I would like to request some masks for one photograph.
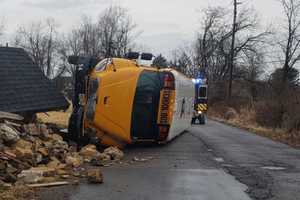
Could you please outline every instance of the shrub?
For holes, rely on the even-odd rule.
[[[281,106],[278,104],[271,102],[260,102],[255,105],[255,110],[256,116],[255,114],[256,121],[259,125],[269,127],[275,128],[277,127],[281,127],[282,117],[282,106]]]
[[[238,115],[237,111],[236,110],[232,108],[228,108],[224,115],[224,118],[227,120],[233,119],[237,117]]]

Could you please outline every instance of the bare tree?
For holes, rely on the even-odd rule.
[[[228,80],[230,75],[232,52],[230,47],[232,44],[232,38],[233,30],[231,26],[228,22],[228,20],[231,16],[226,14],[226,9],[216,7],[218,8],[210,8],[205,12],[204,25],[197,39],[195,51],[196,51],[195,64],[206,65],[205,72],[210,80]],[[235,44],[233,50],[233,54],[234,62],[246,56],[247,52],[254,52],[258,49],[256,47],[264,43],[265,39],[271,33],[268,31],[258,32],[259,23],[258,19],[253,10],[245,8],[237,16],[236,22],[234,30],[236,35]],[[237,70],[233,67],[233,80],[236,76]]]
[[[126,10],[124,8],[117,6],[111,6],[102,13],[99,18],[98,24],[102,48],[102,52],[101,52],[104,57],[111,57],[115,56],[119,57],[124,56],[130,47],[132,41],[133,31],[136,26],[132,21]]]
[[[203,29],[202,33],[199,34],[196,45],[196,49],[198,57],[196,58],[198,66],[199,64],[200,66],[200,70],[205,73],[207,68],[209,64],[209,60],[213,54],[217,47],[216,43],[219,32],[224,26],[222,19],[225,15],[223,11],[222,12],[223,8],[219,7],[214,7],[216,8],[210,7],[212,8],[205,9],[203,12],[205,13],[205,17],[203,23]]]
[[[60,56],[61,65],[65,72],[74,77],[76,70],[76,66],[68,63],[68,58],[71,55],[78,56],[82,55],[83,56],[90,56],[94,57],[103,58],[101,51],[102,46],[101,43],[101,33],[97,23],[93,22],[91,18],[87,16],[82,16],[80,24],[78,27],[74,28],[69,32],[61,36],[59,40],[58,50],[59,58]]]
[[[4,34],[5,24],[3,19],[1,20],[0,21],[0,37]]]
[[[99,57],[101,53],[101,34],[100,27],[98,27],[97,23],[94,23],[91,18],[87,16],[83,16],[81,23],[81,25],[78,30],[79,36],[80,34],[82,49],[82,53],[87,56],[90,56]],[[76,34],[76,30],[72,32]]]
[[[298,0],[280,0],[284,11],[286,21],[283,27],[283,31],[284,30],[281,34],[284,39],[283,40],[278,42],[278,44],[283,53],[283,61],[284,59],[283,68],[283,81],[286,82],[288,77],[289,72],[296,64],[300,59],[300,1]]]
[[[190,77],[194,77],[194,70],[192,58],[188,51],[187,52],[184,48],[180,48],[175,50],[172,52],[172,57],[170,61],[170,67],[175,69],[180,72]]]
[[[67,59],[69,55],[78,55],[91,56],[96,57],[100,59],[107,57],[123,57],[132,45],[133,37],[133,32],[136,26],[132,21],[126,10],[124,8],[116,6],[112,6],[104,10],[100,15],[97,21],[94,22],[91,18],[87,16],[83,16],[79,27],[75,28],[69,33],[64,36],[60,42],[59,53],[62,60],[63,65],[68,73],[73,76],[76,69],[74,65],[68,64]]]
[[[64,67],[60,65],[57,52],[58,46],[58,34],[56,28],[58,28],[53,19],[47,19],[44,23],[40,22],[36,22],[27,27],[23,26],[19,27],[15,40],[15,45],[24,48],[29,54],[32,58],[34,62],[38,65],[43,73],[49,78],[54,78],[60,75],[64,72]]]
[[[232,82],[234,78],[235,66],[235,62],[239,56],[242,60],[244,56],[251,63],[251,59],[256,59],[263,58],[258,56],[262,53],[258,51],[258,47],[262,47],[262,45],[266,43],[267,37],[272,33],[268,30],[262,31],[258,31],[260,27],[259,26],[259,20],[254,10],[246,8],[242,9],[238,15],[237,12],[237,6],[238,4],[235,0],[235,9],[234,14],[238,18],[234,19],[235,24],[233,26],[232,39],[231,46],[229,67],[230,73],[228,97],[230,101],[232,90]],[[252,63],[252,66],[256,70],[260,70],[257,68],[262,66],[260,65],[253,65],[255,63]],[[237,37],[234,36],[237,35]]]
[[[228,26],[226,18],[225,9],[221,7],[211,7],[203,11],[205,15],[202,26],[201,32],[198,33],[198,37],[194,46],[195,50],[194,57],[194,65],[199,66],[198,71],[200,71],[208,76],[213,79],[217,79],[222,77],[226,74],[222,72],[226,69],[227,64],[224,47],[228,45],[224,45],[228,40],[230,36],[228,33]],[[226,67],[220,67],[224,65]]]
[[[233,80],[233,86],[239,80],[248,84],[250,96],[255,97],[254,90],[256,90],[256,84],[250,84],[250,75],[252,73],[253,77],[251,77],[252,82],[260,75],[254,76],[254,72],[255,70],[259,70],[263,65],[254,65],[250,63],[251,59],[248,57],[250,56],[258,63],[258,56],[262,53],[258,50],[264,46],[267,39],[270,34],[269,30],[261,31],[258,18],[255,11],[246,7],[240,8],[240,12],[236,13],[236,18],[233,29],[231,22],[233,17],[227,9],[222,7],[210,7],[204,11],[205,16],[204,16],[201,29],[194,45],[194,54],[193,58],[194,72],[194,76],[200,73],[205,74],[208,79],[211,88],[211,96],[219,100],[224,100],[225,98],[230,96],[231,88],[228,83]],[[262,64],[264,57],[259,58],[259,60]],[[228,88],[228,90],[224,90],[224,88]],[[233,33],[236,36],[233,38]],[[251,67],[256,68],[251,70]],[[234,44],[232,47],[233,41],[234,39]]]
[[[68,57],[71,55],[78,56],[82,54],[84,54],[83,51],[83,47],[81,37],[81,33],[76,29],[75,29],[73,30],[65,36],[62,36],[60,41],[59,46],[58,52],[61,60],[61,62],[65,69],[65,72],[70,74],[73,77],[75,77],[76,70],[76,66],[68,63]]]
[[[152,63],[153,66],[158,67],[164,68],[168,67],[168,63],[167,59],[163,56],[161,55],[163,54],[159,54],[153,61],[153,65]]]
[[[246,52],[241,63],[239,65],[241,66],[240,69],[241,80],[245,82],[246,88],[247,88],[251,106],[254,106],[254,102],[257,100],[258,94],[258,89],[260,85],[260,80],[261,76],[264,72],[265,69],[264,64],[264,54],[258,50],[254,51],[252,51]]]

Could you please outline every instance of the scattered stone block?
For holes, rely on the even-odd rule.
[[[80,150],[79,154],[85,159],[83,160],[87,160],[89,162],[95,157],[100,154],[97,150],[96,146],[94,145],[88,145],[84,147]]]
[[[124,153],[119,149],[116,147],[109,147],[104,150],[104,154],[106,154],[110,156],[112,160],[120,160],[124,157]]]
[[[0,140],[1,138],[4,142],[9,143],[13,143],[17,142],[20,138],[19,136],[19,132],[15,129],[5,124],[0,124]]]
[[[98,184],[104,183],[103,182],[103,177],[102,173],[100,169],[90,169],[92,170],[88,170],[87,177],[89,183]]]

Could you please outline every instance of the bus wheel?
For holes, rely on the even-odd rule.
[[[197,118],[195,117],[193,117],[191,123],[192,125],[195,124]]]
[[[203,125],[206,123],[205,116],[206,115],[201,115],[199,118],[199,122],[202,126]]]

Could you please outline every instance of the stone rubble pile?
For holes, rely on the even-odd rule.
[[[4,114],[0,111],[0,185],[15,184],[27,184],[48,183],[65,180],[70,178],[79,177],[86,177],[89,182],[94,183],[103,183],[103,176],[99,167],[95,168],[87,167],[90,166],[104,166],[108,163],[121,160],[124,155],[122,151],[115,147],[106,148],[101,154],[97,149],[95,145],[87,145],[77,152],[77,147],[72,146],[63,140],[62,136],[56,133],[45,124],[39,123],[23,124],[20,116],[8,113]]]

